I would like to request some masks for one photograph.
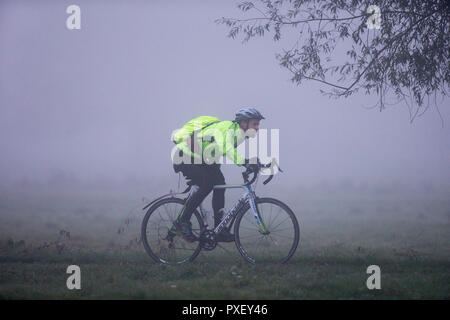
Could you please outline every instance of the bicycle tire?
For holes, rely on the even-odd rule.
[[[192,250],[192,254],[187,256],[187,257],[178,261],[169,261],[165,258],[161,257],[151,245],[150,245],[147,232],[148,228],[148,223],[151,217],[156,214],[157,210],[163,206],[169,204],[175,204],[183,206],[186,200],[172,197],[170,198],[162,199],[151,206],[146,213],[143,219],[141,227],[141,237],[143,245],[146,251],[153,260],[158,263],[167,264],[180,264],[192,261],[196,258],[202,249],[199,241],[193,242],[196,244],[194,249],[188,249]],[[202,217],[196,208],[191,218],[191,223],[195,219],[199,226],[198,237],[205,228]],[[180,236],[175,236],[179,241],[183,241],[187,244]],[[173,220],[177,218],[175,216],[171,221],[173,224]],[[167,229],[166,233],[170,229],[166,226]],[[159,230],[158,233],[159,236]]]
[[[282,254],[280,258],[269,259],[270,254],[275,254],[277,250],[269,251],[266,249],[269,253],[267,259],[258,259],[256,254],[252,252],[257,250],[248,250],[252,245],[251,239],[248,239],[248,244],[243,245],[243,232],[244,228],[242,225],[244,220],[249,221],[245,214],[251,214],[250,220],[254,219],[253,214],[253,210],[250,210],[250,204],[247,203],[240,211],[237,215],[234,227],[235,243],[238,251],[243,256],[245,260],[253,264],[261,262],[278,263],[286,263],[294,254],[298,246],[300,238],[300,229],[298,221],[292,210],[284,203],[274,198],[256,198],[255,203],[260,216],[265,214],[262,211],[263,204],[270,204],[273,206],[280,208],[286,213],[292,224],[293,235],[292,244],[288,245],[288,249],[286,255]],[[262,238],[266,236],[257,229],[256,223],[255,222],[255,230],[259,233],[258,237]],[[272,243],[276,244],[277,243],[272,238]],[[274,229],[271,233],[273,238],[274,234]],[[270,232],[271,226],[267,226]],[[266,238],[269,239],[270,233],[269,233]],[[265,221],[266,225],[269,221]],[[267,243],[271,243],[268,239]],[[248,227],[249,230],[252,227]],[[254,244],[256,247],[258,244]],[[261,239],[257,241],[262,241]]]

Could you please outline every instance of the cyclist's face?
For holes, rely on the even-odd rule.
[[[240,124],[240,128],[246,131],[249,129],[253,129],[256,131],[260,130],[259,129],[259,126],[260,120],[256,119],[251,119],[247,121],[241,121]]]
[[[257,132],[259,130],[259,126],[260,120],[256,119],[250,119],[248,123],[248,128],[246,129],[253,129]]]
[[[245,132],[247,136],[251,138],[255,137],[258,130],[259,130],[259,126],[260,120],[256,119],[251,119],[247,121],[242,121],[240,124],[240,128]],[[253,129],[251,130],[248,129]]]

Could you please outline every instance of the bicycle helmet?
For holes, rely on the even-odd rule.
[[[238,122],[244,120],[255,119],[262,120],[260,119],[265,119],[262,115],[257,109],[253,108],[243,108],[239,110],[238,110],[235,115],[235,120],[233,121]]]

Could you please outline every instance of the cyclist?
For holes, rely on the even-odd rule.
[[[217,160],[217,156],[226,156],[232,160],[237,166],[243,166],[249,170],[256,170],[257,164],[250,164],[248,159],[243,159],[245,158],[236,151],[237,146],[243,142],[246,137],[251,136],[258,131],[260,120],[265,119],[257,109],[253,108],[242,108],[236,112],[234,121],[218,121],[207,126],[199,131],[192,141],[188,141],[184,140],[176,145],[177,147],[176,151],[181,158],[184,152],[191,157],[189,163],[182,162],[173,166],[176,173],[181,171],[190,184],[196,186],[192,192],[191,196],[185,206],[180,218],[174,223],[175,227],[179,230],[186,241],[192,242],[196,240],[195,236],[192,232],[190,220],[192,215],[195,210],[211,191],[214,185],[225,184],[225,180],[220,168],[220,164],[215,162],[210,164],[210,159],[205,159],[203,155],[206,154],[205,149],[212,150],[211,155]],[[212,205],[214,212],[214,222],[216,228],[223,217],[225,200],[224,197],[225,189],[214,189],[212,200]],[[224,228],[217,236],[215,240],[223,242],[230,242],[234,241],[234,235],[230,233],[228,229]],[[201,139],[201,150],[202,154],[195,153],[189,142],[193,143]],[[200,163],[196,163],[195,159],[201,159]],[[219,154],[215,154],[216,149]]]

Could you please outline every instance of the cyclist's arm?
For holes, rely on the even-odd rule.
[[[245,163],[245,159],[242,155],[238,153],[236,148],[234,146],[234,141],[235,135],[233,130],[228,130],[224,133],[217,130],[216,133],[218,134],[214,134],[214,138],[217,144],[217,146],[221,154],[225,155],[235,163],[236,165],[241,166]]]

